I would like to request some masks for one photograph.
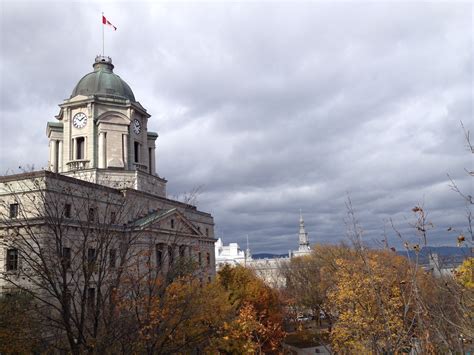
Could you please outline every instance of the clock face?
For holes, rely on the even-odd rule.
[[[73,118],[73,126],[77,128],[82,128],[86,126],[87,121],[87,117],[84,113],[80,112],[76,114],[75,114]]]
[[[139,134],[141,130],[141,125],[139,120],[135,119],[134,120],[132,125],[133,127],[133,131],[136,133],[134,134]]]

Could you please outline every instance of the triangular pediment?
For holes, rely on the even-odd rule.
[[[89,98],[88,96],[81,95],[77,95],[73,97],[68,100],[70,102],[75,102],[85,100]]]
[[[175,233],[191,235],[202,236],[202,233],[176,208],[154,211],[143,217],[137,219],[130,223],[130,226],[134,228],[138,228],[142,230],[151,229],[156,229],[168,231],[171,233]]]

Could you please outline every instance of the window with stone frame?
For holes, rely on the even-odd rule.
[[[18,270],[19,264],[19,253],[18,249],[14,248],[8,248],[6,252],[6,270],[9,271],[14,271]]]
[[[10,218],[14,218],[18,217],[19,209],[19,204],[17,203],[11,203],[9,207],[9,216]]]
[[[88,213],[88,219],[90,222],[94,222],[96,218],[96,209],[92,207],[90,207]]]
[[[117,258],[117,253],[116,249],[110,249],[109,252],[109,267],[113,269],[116,268]]]
[[[62,263],[65,269],[67,270],[71,268],[71,248],[67,247],[63,247],[62,254]]]
[[[174,261],[174,247],[172,245],[168,245],[168,258],[169,266],[173,265]]]
[[[140,163],[140,149],[141,151],[140,143],[136,141],[134,143],[134,162],[136,163]]]
[[[79,160],[85,159],[85,138],[83,137],[77,137],[76,140],[76,159]]]
[[[90,269],[92,269],[95,267],[97,255],[96,253],[96,249],[92,248],[90,248],[88,249],[87,258],[88,264]]]
[[[184,258],[185,256],[186,249],[186,245],[180,245],[179,248],[179,254],[180,258]]]
[[[88,308],[93,309],[95,306],[95,300],[96,292],[95,288],[89,287],[87,293],[87,304]]]
[[[161,268],[163,265],[163,251],[164,247],[163,243],[160,243],[156,245],[156,264],[157,268]]]
[[[211,262],[211,257],[209,251],[208,253],[207,251],[206,256],[207,265],[210,266]]]
[[[71,218],[72,212],[71,214],[72,209],[72,205],[68,203],[66,203],[64,207],[64,217],[67,218]]]

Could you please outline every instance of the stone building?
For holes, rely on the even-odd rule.
[[[58,265],[67,261],[68,268],[75,262],[74,256],[79,247],[91,260],[98,260],[100,248],[98,235],[107,235],[107,255],[103,257],[104,263],[119,264],[125,241],[133,240],[129,255],[140,256],[139,250],[152,250],[151,264],[158,269],[169,269],[179,258],[193,260],[198,265],[201,280],[208,283],[215,274],[214,237],[214,223],[211,215],[198,210],[191,202],[180,202],[167,198],[166,189],[167,181],[159,176],[156,164],[156,142],[158,134],[150,130],[150,114],[136,99],[129,85],[115,73],[111,58],[98,55],[93,64],[94,70],[80,79],[69,98],[63,101],[55,121],[47,123],[46,133],[49,140],[49,161],[47,170],[0,177],[0,289],[10,287],[12,283],[33,282],[35,265],[31,254],[51,244],[46,257],[38,252],[38,258],[45,257],[44,264]],[[27,240],[24,235],[39,239],[37,247],[31,247],[31,253],[24,250]],[[94,290],[95,277],[92,273],[89,289]]]
[[[217,270],[226,265],[241,265],[253,269],[258,277],[262,279],[269,285],[276,288],[280,288],[286,286],[286,280],[281,272],[281,268],[288,263],[291,258],[296,257],[300,257],[311,253],[311,249],[308,234],[305,229],[303,216],[300,211],[298,240],[299,244],[298,250],[289,250],[289,257],[265,258],[252,258],[247,238],[247,247],[246,252],[242,250],[237,243],[231,243],[226,246],[220,238],[215,244],[216,266]]]

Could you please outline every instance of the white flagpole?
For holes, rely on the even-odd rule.
[[[102,14],[101,22],[102,26],[102,39],[103,41],[102,56],[105,56],[105,49],[104,51],[105,46],[105,42],[104,27],[103,21],[104,15],[103,11]]]

